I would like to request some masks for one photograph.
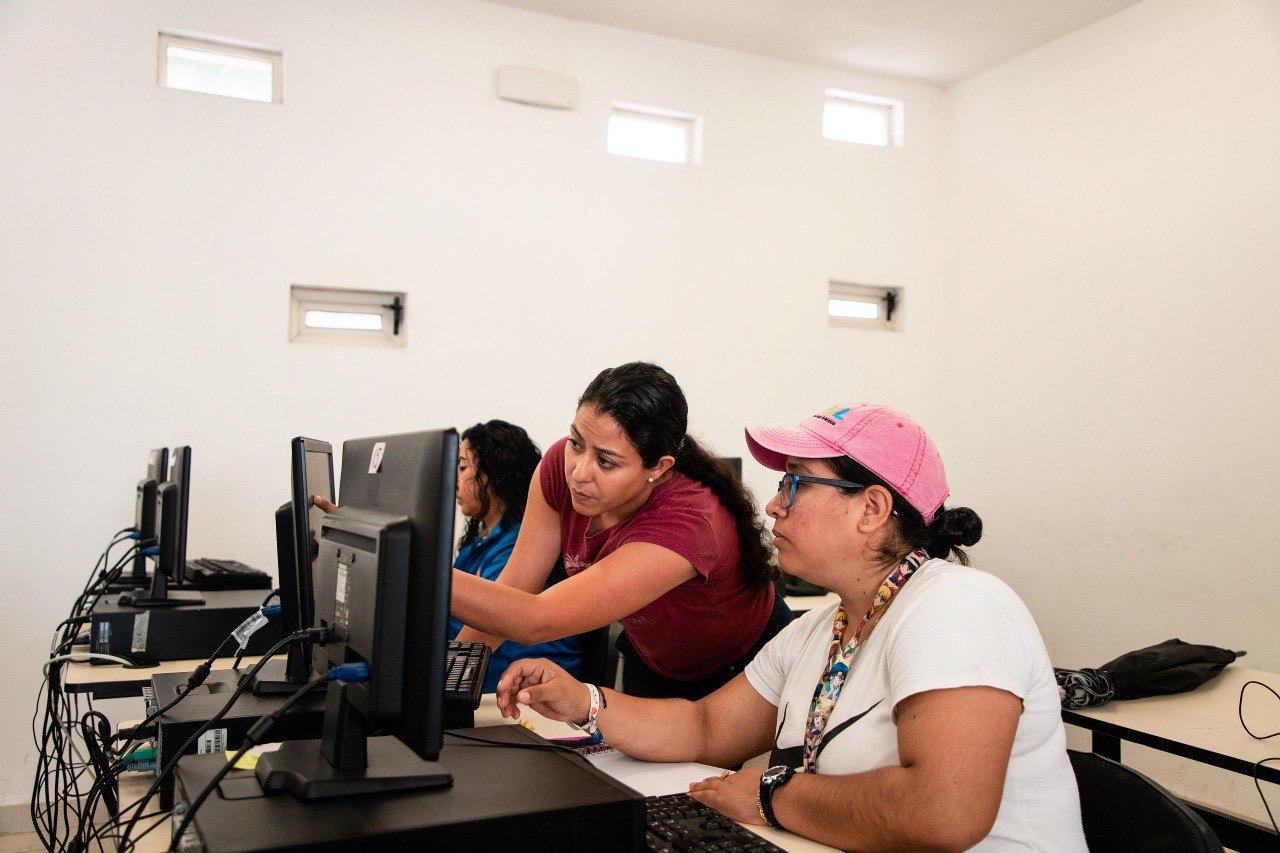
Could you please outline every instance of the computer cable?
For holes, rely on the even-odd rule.
[[[173,708],[205,682],[212,670],[213,664],[227,646],[234,638],[234,634],[229,634],[208,658],[193,670],[182,690],[167,704],[155,710],[129,731],[128,739],[117,752],[126,753],[137,740],[136,735]],[[112,740],[127,736],[124,731],[116,733]]]
[[[445,730],[444,735],[459,739],[501,748],[526,749],[550,751],[561,751],[575,756],[586,762],[587,757],[576,748],[548,742],[545,744],[514,742],[494,741],[470,735],[466,735],[450,730]]]
[[[80,594],[76,597],[68,617],[55,626],[49,658],[44,665],[45,678],[41,682],[32,719],[32,735],[37,754],[30,807],[32,824],[45,847],[52,850],[64,849],[71,831],[80,821],[86,780],[101,764],[95,763],[93,747],[84,739],[84,728],[78,724],[81,694],[66,691],[60,664],[66,661],[84,659],[89,656],[71,653],[83,624],[89,620],[105,575],[118,574],[140,545],[137,531],[131,527],[116,532],[95,562]],[[132,542],[131,546],[110,570],[112,550],[123,542]],[[81,754],[81,745],[89,755]]]
[[[124,830],[121,842],[121,852],[135,843],[130,840],[138,817],[158,790],[164,779],[173,772],[179,760],[196,740],[224,717],[252,682],[252,678],[257,675],[276,653],[288,645],[305,640],[321,642],[328,637],[328,629],[311,628],[293,633],[275,643],[249,671],[216,714],[196,729],[187,739],[166,761],[163,767],[157,771],[156,779],[134,806],[130,806],[134,813]]]
[[[180,844],[184,833],[193,820],[195,814],[222,780],[251,748],[258,745],[284,714],[305,698],[315,688],[331,679],[339,668],[335,667],[323,676],[315,678],[289,696],[280,708],[260,718],[249,728],[239,749],[218,771],[197,797],[189,803],[181,820],[173,834],[174,844]],[[342,677],[333,680],[360,681],[368,680],[367,667],[362,678]]]
[[[1241,686],[1238,704],[1238,715],[1242,728],[1253,738],[1257,740],[1266,740],[1280,735],[1280,730],[1264,735],[1257,734],[1250,729],[1244,718],[1243,709],[1245,690],[1252,685],[1258,685],[1272,694],[1276,699],[1280,701],[1280,693],[1265,683],[1250,679]],[[1280,756],[1261,759],[1254,763],[1252,776],[1255,787],[1266,811],[1274,831],[1280,835],[1280,829],[1270,807],[1269,802],[1262,790],[1258,774],[1261,767],[1267,763],[1280,761]]]

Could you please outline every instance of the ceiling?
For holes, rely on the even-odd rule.
[[[1141,0],[488,0],[502,5],[783,59],[945,87],[1135,4]]]

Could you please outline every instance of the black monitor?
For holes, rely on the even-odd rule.
[[[169,449],[163,447],[151,450],[148,458],[147,479],[153,480],[158,484],[166,482],[169,478]]]
[[[169,586],[180,586],[185,579],[188,506],[191,456],[189,446],[175,448],[170,479],[156,489],[155,517],[156,521],[158,554],[148,594],[121,595],[118,603],[140,607],[169,607],[200,605],[205,602],[200,596],[189,593],[174,593],[169,591]]]
[[[412,525],[412,571],[408,593],[409,622],[406,632],[404,719],[396,731],[400,738],[425,760],[435,761],[443,740],[443,704],[452,570],[456,475],[459,441],[456,430],[447,429],[347,440],[343,445],[340,504],[408,516]]]
[[[131,575],[129,579],[137,586],[146,585],[146,556],[143,550],[155,545],[157,521],[155,513],[157,487],[168,479],[168,448],[157,448],[149,452],[146,477],[137,483],[136,489],[134,525],[138,532],[138,548],[133,560]]]
[[[282,633],[288,635],[314,626],[313,563],[317,556],[321,522],[325,512],[312,504],[311,496],[315,495],[331,502],[336,501],[332,447],[329,443],[305,437],[295,437],[291,443],[291,500],[276,511],[277,566],[279,582]],[[283,670],[270,666],[260,672],[252,688],[256,695],[291,693],[308,680],[311,673],[311,646],[306,643],[297,643],[290,646]]]
[[[323,675],[330,667],[354,662],[368,665],[369,683],[330,682],[322,741],[292,741],[260,758],[257,775],[265,790],[287,789],[302,798],[312,799],[450,784],[451,776],[436,763],[443,741],[443,709],[458,437],[453,429],[347,441],[343,448],[342,507],[322,520],[317,559],[314,565],[315,624],[333,631],[333,638],[313,648],[313,673]],[[394,737],[367,737],[373,726],[396,733]]]

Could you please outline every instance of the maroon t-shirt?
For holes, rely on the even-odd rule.
[[[680,473],[655,486],[644,506],[627,520],[588,536],[587,532],[591,519],[573,509],[565,474],[565,438],[552,445],[543,457],[540,478],[542,492],[549,505],[560,513],[562,542],[567,574],[577,574],[630,542],[645,542],[665,547],[690,561],[698,574],[620,621],[643,662],[660,674],[671,679],[691,681],[709,676],[745,654],[757,640],[773,608],[773,585],[748,586],[740,565],[740,552],[733,518],[708,487]]]

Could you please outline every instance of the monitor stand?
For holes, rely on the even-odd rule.
[[[118,603],[122,605],[143,608],[171,608],[185,606],[197,606],[205,604],[205,600],[196,593],[171,593],[168,589],[167,575],[157,569],[152,576],[152,582],[148,595],[134,594],[123,594],[119,596]]]
[[[259,671],[252,681],[250,691],[257,696],[287,696],[296,693],[310,680],[310,642],[291,643],[286,661],[271,661]],[[249,679],[247,671],[240,681]]]
[[[303,801],[450,786],[454,779],[440,763],[424,760],[393,735],[368,737],[369,723],[346,696],[352,685],[330,681],[328,688],[322,740],[284,741],[278,750],[261,754],[256,767],[256,775],[261,788],[268,793],[287,791]]]

